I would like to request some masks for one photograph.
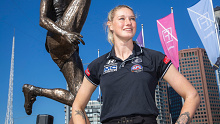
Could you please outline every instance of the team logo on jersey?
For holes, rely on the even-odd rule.
[[[143,67],[141,65],[137,64],[135,66],[134,64],[131,68],[131,72],[139,72],[143,71]]]
[[[138,57],[135,57],[132,61],[133,64],[137,64],[142,62],[142,59]]]
[[[163,61],[166,65],[170,60],[166,55],[163,60]]]
[[[110,65],[108,66],[104,66],[104,70],[103,74],[110,73],[108,72],[113,72],[117,71],[117,65]]]
[[[107,61],[106,65],[104,65],[104,69],[103,74],[110,73],[108,72],[113,72],[117,71],[117,64],[115,59],[111,59]]]
[[[90,76],[90,72],[88,68],[85,70],[85,74],[88,76]]]

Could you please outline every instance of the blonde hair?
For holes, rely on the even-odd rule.
[[[117,6],[111,10],[108,14],[108,21],[113,21],[114,15],[115,17],[115,12],[120,9],[123,8],[128,8],[129,9],[134,13],[133,9],[130,7],[126,5],[119,5]],[[108,41],[112,46],[114,43],[113,33],[109,28],[107,24],[107,26],[108,40]]]

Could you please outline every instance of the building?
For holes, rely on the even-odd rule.
[[[67,105],[64,105],[65,119],[65,124],[68,124],[70,120],[72,112],[71,109],[73,108]]]
[[[205,49],[199,48],[195,48],[191,49],[187,49],[179,51],[180,69],[181,72],[187,79],[195,88],[198,92],[201,99],[199,107],[196,112],[194,118],[193,118],[191,123],[194,124],[219,124],[220,122],[220,101],[218,92],[218,88],[216,80],[216,76],[214,70],[213,70],[209,60],[206,52]]]
[[[161,82],[159,82],[155,90],[155,102],[157,107],[159,111],[159,113],[157,117],[157,123],[160,124],[170,124],[170,116],[169,111],[168,100],[167,93],[166,91],[168,90],[164,90],[164,84],[163,86]]]
[[[101,124],[100,121],[100,112],[101,108],[100,104],[99,99],[97,100],[90,100],[87,105],[85,109],[85,111],[91,124]],[[64,106],[65,110],[64,108],[65,116],[65,124],[69,124],[68,123],[71,117],[72,113],[72,108],[67,106],[67,105]],[[69,115],[68,113],[69,111]]]
[[[85,109],[85,111],[91,124],[101,124],[100,120],[100,116],[101,112],[100,113],[101,107],[100,102],[96,100],[90,100],[87,105]]]
[[[157,117],[157,122],[158,124],[162,124],[165,123],[165,117],[164,119],[165,116],[163,103],[164,105],[164,103],[162,95],[162,90],[160,86],[158,84],[155,90],[155,102],[157,107],[159,111],[159,113]]]
[[[163,114],[165,121],[161,124],[171,124],[172,122],[172,120],[170,112],[169,98],[168,89],[168,84],[165,80],[161,79],[163,80],[160,80],[158,85],[159,85],[162,91],[162,96],[163,100],[162,98],[163,103],[164,115]]]
[[[172,119],[172,121],[174,124],[177,120],[180,114],[182,107],[182,97],[170,86],[168,86],[169,103],[170,107],[171,108],[169,108]]]
[[[160,86],[162,87],[163,93],[162,91],[163,97],[164,107],[163,107],[165,112],[165,116],[164,114],[165,120],[165,124],[171,124],[176,122],[180,114],[182,107],[182,97],[170,86],[168,84],[163,78],[160,82]]]

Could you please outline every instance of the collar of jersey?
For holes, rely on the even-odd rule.
[[[134,57],[139,55],[143,53],[143,52],[142,48],[135,43],[132,45],[134,45],[133,52],[132,52]],[[114,46],[113,46],[107,57],[107,59],[114,58],[116,58],[115,53]]]

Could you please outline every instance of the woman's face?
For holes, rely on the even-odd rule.
[[[109,28],[113,33],[114,41],[120,40],[125,41],[127,41],[132,40],[132,39],[134,36],[136,32],[136,23],[135,16],[132,10],[129,9],[124,7],[125,8],[121,8],[117,10],[116,11],[114,15],[113,20],[110,22],[108,22]]]

